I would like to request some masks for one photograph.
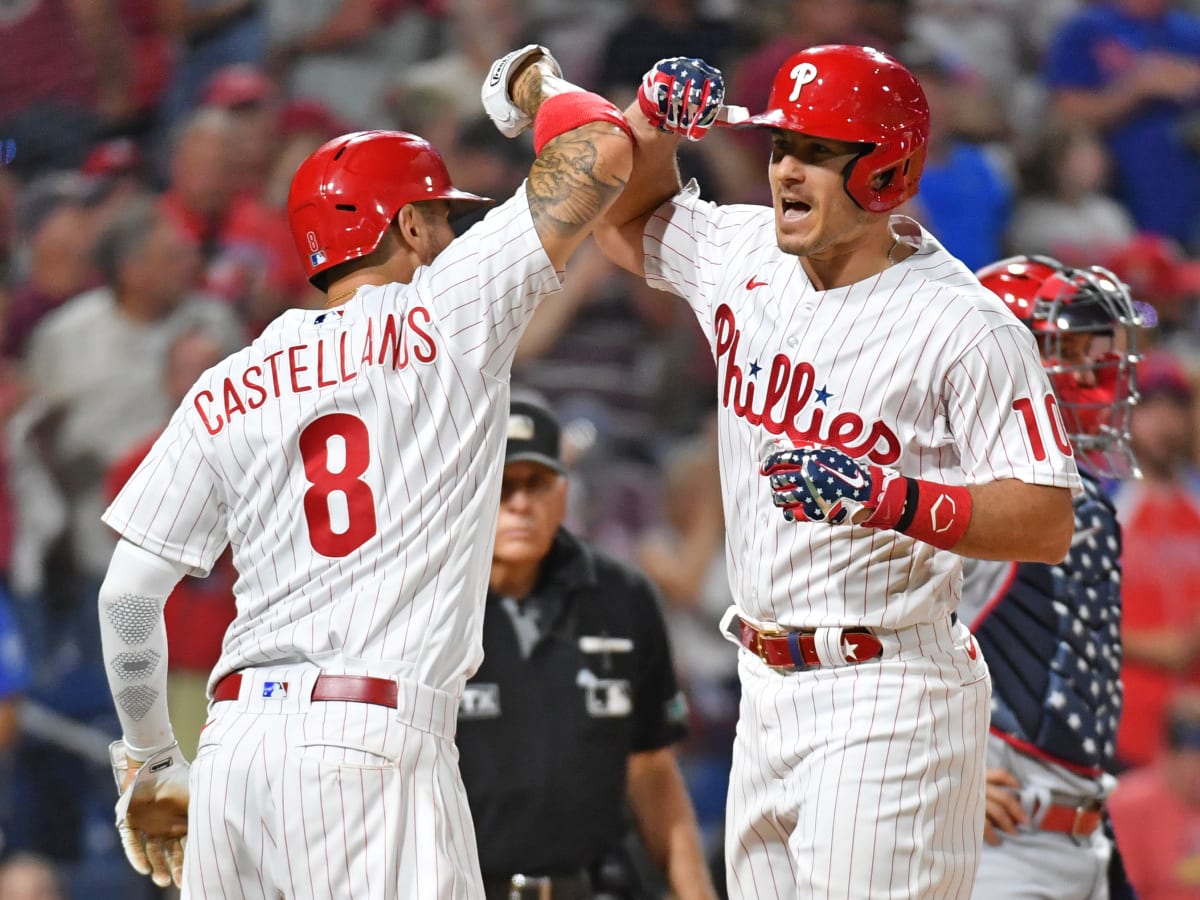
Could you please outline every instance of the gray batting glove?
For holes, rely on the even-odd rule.
[[[481,98],[485,112],[504,136],[510,138],[516,137],[532,124],[532,118],[517,106],[511,99],[509,82],[512,74],[523,61],[536,54],[540,54],[554,66],[556,74],[561,76],[561,66],[546,47],[536,44],[529,44],[504,56],[493,63],[482,85]]]

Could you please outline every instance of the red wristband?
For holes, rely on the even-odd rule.
[[[893,479],[885,486],[875,512],[861,524],[870,527],[892,529],[944,550],[950,550],[959,542],[965,533],[971,518],[972,498],[966,486],[955,486],[917,479],[900,477]]]
[[[633,133],[626,119],[614,104],[599,95],[585,91],[570,91],[547,98],[539,108],[534,121],[534,149],[539,155],[546,143],[560,135],[594,121],[610,122],[620,128],[633,140]]]

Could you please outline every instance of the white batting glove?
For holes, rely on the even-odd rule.
[[[529,44],[502,57],[492,64],[481,88],[481,98],[485,112],[505,137],[514,138],[532,124],[532,118],[517,106],[511,98],[509,81],[512,74],[523,61],[535,54],[542,54],[553,66],[557,74],[561,76],[561,66],[546,47],[536,44]]]
[[[141,874],[150,876],[158,887],[168,887],[172,882],[181,887],[187,828],[188,788],[188,765],[176,743],[156,752],[143,762],[129,758],[125,743],[119,740],[110,744],[110,759],[120,796],[115,808],[116,824],[125,854],[132,867]]]

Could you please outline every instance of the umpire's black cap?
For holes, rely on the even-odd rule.
[[[524,461],[536,462],[562,474],[567,472],[561,458],[561,428],[556,418],[547,408],[531,401],[513,400],[510,405],[507,433],[505,463]]]

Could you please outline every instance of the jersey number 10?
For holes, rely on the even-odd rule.
[[[1041,435],[1035,407],[1031,399],[1024,397],[1013,400],[1013,407],[1020,415],[1029,439],[1032,451],[1036,460],[1043,461],[1047,459],[1045,444]],[[1065,433],[1065,429],[1059,413],[1056,398],[1052,393],[1045,396],[1045,412],[1049,421],[1050,431],[1057,448],[1067,457],[1073,456],[1072,447]]]
[[[316,551],[325,557],[345,557],[375,535],[377,530],[375,499],[370,487],[362,478],[370,463],[370,435],[364,422],[357,417],[343,412],[321,416],[304,428],[299,437],[299,446],[309,487],[303,497],[303,507],[311,544]],[[330,470],[330,442],[337,437],[344,449],[344,461],[337,471]],[[345,505],[345,529],[334,531],[332,497],[338,506]]]

